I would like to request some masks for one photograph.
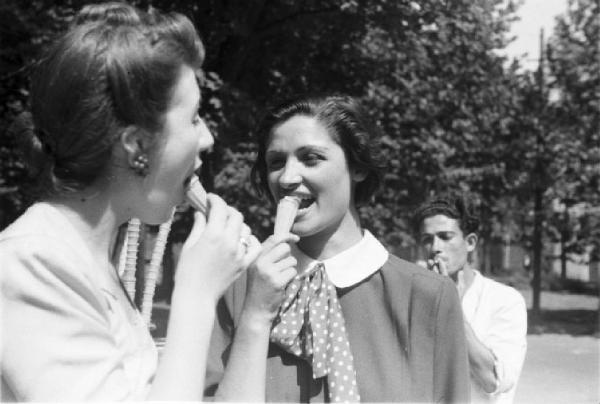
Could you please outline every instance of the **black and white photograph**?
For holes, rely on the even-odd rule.
[[[599,404],[600,395],[600,0],[0,0],[0,402],[171,402]]]

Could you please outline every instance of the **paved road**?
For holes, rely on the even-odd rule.
[[[576,404],[583,403],[600,403],[599,347],[600,339],[592,337],[575,337],[568,335],[550,334],[528,335],[528,349],[524,366],[515,397],[515,403],[535,404],[560,403]]]

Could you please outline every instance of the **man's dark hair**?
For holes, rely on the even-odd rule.
[[[417,208],[413,216],[413,228],[416,234],[418,234],[425,219],[437,215],[444,215],[450,218],[457,220],[460,228],[464,235],[472,233],[478,234],[479,224],[479,219],[475,213],[474,205],[463,195],[443,194],[434,196]]]

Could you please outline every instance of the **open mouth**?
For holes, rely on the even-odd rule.
[[[304,210],[311,206],[316,200],[315,198],[311,197],[301,197],[300,202],[298,209],[300,210]]]
[[[200,175],[201,167],[202,163],[197,165],[187,174],[182,182],[184,193],[186,193],[193,178],[198,178]],[[187,198],[183,197],[182,201],[176,208],[177,212],[182,212],[186,210],[191,206]]]
[[[176,212],[181,213],[187,211],[191,206],[186,197],[185,198],[185,193],[188,188],[192,178],[195,177],[193,173],[185,177],[182,183],[183,189],[183,195],[181,201],[177,204],[175,208]]]
[[[194,171],[187,176],[185,178],[183,182],[184,189],[185,187],[186,189],[189,185],[191,181],[194,177],[198,177]]]
[[[192,169],[184,179],[183,183],[184,189],[188,186],[190,182],[193,177],[200,177],[202,163],[200,160],[200,163],[195,164],[193,170]]]

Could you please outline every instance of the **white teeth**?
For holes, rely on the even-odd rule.
[[[300,195],[296,195],[293,194],[289,195],[289,196],[297,198],[301,200],[310,200],[314,199],[313,197],[309,195],[308,196]],[[284,197],[280,198],[281,199]]]

